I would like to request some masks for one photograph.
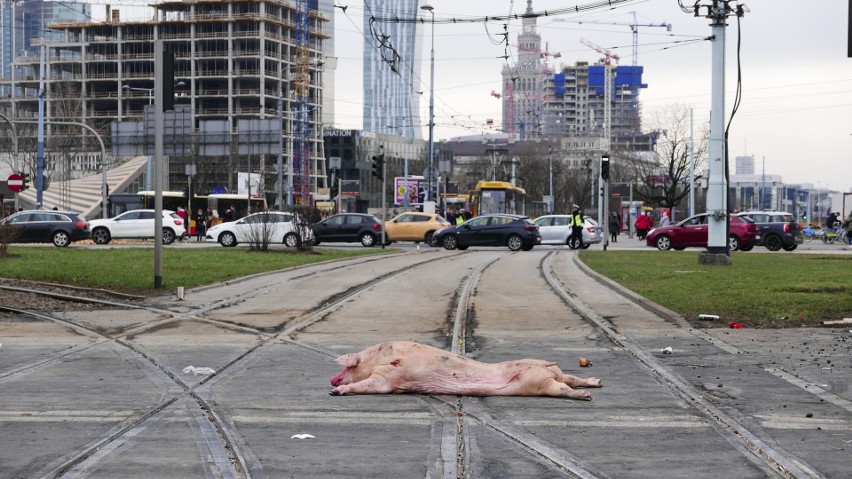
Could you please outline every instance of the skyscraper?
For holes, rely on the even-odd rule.
[[[366,37],[364,45],[363,83],[364,87],[363,130],[413,138],[422,139],[422,131],[419,118],[419,105],[420,93],[426,83],[420,77],[420,66],[419,55],[421,38],[417,36],[418,22],[381,21],[385,18],[415,19],[418,14],[418,0],[365,0],[364,31]]]
[[[541,136],[545,118],[542,116],[544,82],[548,74],[548,70],[542,61],[541,36],[536,31],[537,18],[533,16],[532,0],[528,0],[525,16],[522,20],[523,32],[517,36],[518,60],[514,66],[505,65],[502,72],[503,120],[504,132],[522,139]]]

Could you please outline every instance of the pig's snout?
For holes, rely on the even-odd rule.
[[[330,381],[332,386],[337,386],[341,384],[343,380],[344,376],[348,369],[348,368],[342,371],[338,374],[332,377]]]

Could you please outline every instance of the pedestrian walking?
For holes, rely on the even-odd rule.
[[[613,211],[610,216],[609,223],[609,230],[611,242],[617,242],[617,239],[622,227],[621,224],[621,219],[617,212]]]
[[[195,225],[196,241],[199,242],[204,240],[206,233],[206,228],[207,216],[203,209],[199,208],[194,217]]]

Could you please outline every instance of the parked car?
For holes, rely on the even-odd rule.
[[[130,210],[112,218],[106,219],[96,219],[89,222],[93,239],[96,244],[106,244],[115,239],[155,239],[155,209],[139,209],[137,210]],[[186,233],[186,225],[184,220],[173,211],[169,210],[162,210],[162,242],[167,245],[172,243],[177,239],[183,238]]]
[[[792,251],[796,249],[798,245],[803,243],[804,237],[801,226],[796,222],[792,213],[780,211],[747,211],[736,214],[736,216],[746,216],[754,220],[760,230],[760,239],[756,245],[759,246],[764,245],[769,251],[777,251],[783,248],[786,251]]]
[[[299,233],[297,221],[294,221],[294,214],[287,212],[269,211],[271,212],[256,212],[238,220],[218,224],[209,228],[206,232],[206,239],[216,241],[224,247],[234,247],[241,243],[250,243],[283,244],[289,247],[298,247],[302,240]]]
[[[381,242],[382,225],[379,219],[372,215],[357,213],[339,213],[310,226],[313,232],[315,246],[323,242],[359,242],[365,247],[371,247]]]
[[[388,242],[397,241],[421,241],[429,245],[432,237],[435,231],[448,227],[450,224],[447,220],[438,214],[415,212],[405,212],[389,220],[384,223],[386,234],[386,238]]]
[[[542,240],[540,244],[563,245],[568,245],[568,241],[573,229],[569,225],[570,215],[546,215],[536,218],[534,222],[539,228]],[[602,242],[602,230],[596,221],[589,216],[583,216],[583,248],[585,249],[594,244],[598,244]]]
[[[662,251],[671,249],[682,250],[687,247],[707,247],[708,239],[708,221],[709,213],[702,213],[688,218],[676,224],[665,227],[656,227],[649,232],[646,239],[647,246],[655,247]],[[730,233],[728,239],[729,246],[732,251],[740,250],[745,251],[751,250],[760,237],[759,229],[752,219],[746,216],[730,216]]]
[[[530,250],[537,244],[541,244],[542,238],[539,232],[539,228],[527,216],[504,214],[489,214],[475,217],[459,225],[448,227],[434,233],[432,244],[443,247],[448,250],[458,249],[464,250],[471,246],[507,246],[511,251]]]
[[[16,231],[16,236],[12,242],[19,243],[51,243],[58,247],[66,247],[74,241],[86,240],[91,237],[90,225],[85,218],[76,213],[63,211],[48,210],[26,210],[11,215],[3,219],[0,224],[13,226]]]

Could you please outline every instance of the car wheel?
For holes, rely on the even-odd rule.
[[[523,245],[523,241],[521,237],[513,234],[509,236],[506,243],[511,251],[519,251]]]
[[[299,246],[301,242],[299,236],[294,233],[287,233],[283,239],[283,244],[288,247],[293,248]]]
[[[580,248],[581,247],[581,243],[580,242],[577,238],[569,237],[568,241],[567,242],[569,249],[575,250]]]
[[[739,249],[740,243],[739,238],[734,235],[730,235],[728,243],[729,243],[729,247],[731,251],[738,251]]]
[[[54,246],[59,247],[67,247],[70,243],[70,238],[69,234],[64,231],[58,231],[53,234],[52,239]]]
[[[524,251],[529,251],[533,249],[533,248],[532,244],[531,246],[523,246],[521,249]]]
[[[655,244],[658,250],[665,251],[669,250],[673,247],[671,238],[667,235],[661,235],[656,238]]]
[[[777,251],[781,249],[783,245],[782,239],[778,235],[770,235],[764,239],[764,246],[770,251]]]
[[[792,245],[784,245],[783,248],[786,251],[794,251],[797,247],[799,245],[795,244],[790,244]]]
[[[752,245],[744,246],[740,246],[739,251],[747,252],[752,250],[754,247],[753,243]]]
[[[96,228],[92,233],[92,237],[95,243],[103,245],[109,243],[111,239],[109,231],[105,228]]]
[[[453,250],[458,248],[458,241],[455,235],[448,235],[443,238],[442,245],[446,250]]]
[[[172,244],[175,240],[175,232],[170,229],[163,229],[162,240],[162,244],[167,245]]]
[[[371,247],[375,246],[376,242],[376,237],[369,233],[366,233],[361,235],[360,239],[360,243],[365,247]]]
[[[583,243],[582,248],[583,249],[588,249],[591,245],[591,243]]]
[[[427,232],[424,238],[424,242],[426,245],[430,245],[432,244],[432,240],[433,234],[435,232],[430,231],[428,232]]]
[[[233,247],[237,245],[236,237],[233,233],[229,232],[225,232],[220,235],[219,239],[219,243],[224,247]]]

